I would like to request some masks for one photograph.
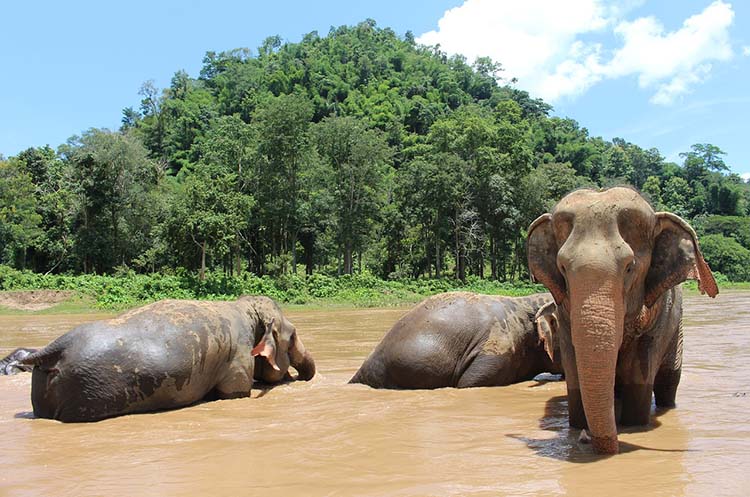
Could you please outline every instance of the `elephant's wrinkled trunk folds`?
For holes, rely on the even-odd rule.
[[[624,321],[624,306],[622,300],[622,291],[617,289],[610,276],[590,275],[571,284],[570,314],[571,320],[571,336],[577,360],[577,369],[583,405],[592,441],[594,452],[601,454],[614,454],[618,452],[617,430],[615,417],[614,400],[615,371],[618,351],[622,341]]]
[[[294,341],[290,346],[290,351],[289,353],[291,366],[297,370],[298,374],[298,379],[307,381],[312,379],[316,373],[316,369],[314,361],[310,353],[305,348],[299,336],[295,334]]]

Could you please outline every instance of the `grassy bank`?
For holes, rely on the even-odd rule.
[[[162,274],[140,275],[132,273],[118,276],[84,275],[44,275],[0,266],[0,291],[19,290],[74,290],[79,297],[66,305],[68,310],[92,308],[96,310],[119,310],[167,298],[220,300],[233,299],[244,294],[266,295],[285,305],[313,307],[337,306],[375,307],[401,305],[416,302],[427,296],[446,291],[460,290],[491,294],[516,296],[545,291],[544,286],[527,283],[506,283],[470,278],[465,284],[451,279],[425,279],[401,281],[385,281],[368,274],[334,277],[317,274],[308,277],[286,276],[278,278],[258,277],[248,273],[235,277],[228,277],[222,273],[208,273],[205,280],[201,281],[193,275],[166,275]]]
[[[442,292],[459,290],[498,295],[518,296],[546,291],[543,286],[522,282],[508,283],[470,278],[465,284],[453,279],[424,279],[400,281],[385,281],[368,274],[334,277],[317,274],[309,277],[287,276],[278,278],[260,277],[247,273],[237,277],[228,277],[222,273],[208,273],[205,280],[201,281],[189,274],[175,275],[156,274],[142,275],[131,273],[118,276],[84,275],[44,275],[14,269],[0,265],[0,291],[21,290],[74,290],[77,297],[38,313],[63,313],[116,311],[167,298],[219,300],[230,300],[244,294],[267,295],[287,307],[377,307],[406,305],[417,302],[427,296]],[[750,282],[729,282],[722,274],[716,274],[721,290],[750,290]],[[688,294],[698,293],[696,282],[687,282],[685,287]],[[14,314],[23,312],[0,307],[0,314]]]

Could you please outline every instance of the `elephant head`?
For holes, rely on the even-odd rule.
[[[254,308],[257,315],[257,323],[256,342],[251,355],[262,361],[256,360],[255,378],[268,383],[276,383],[288,376],[288,370],[290,366],[297,370],[299,379],[308,381],[314,377],[316,370],[314,360],[303,344],[294,325],[283,315],[277,304],[270,299],[264,298],[256,298]]]
[[[595,451],[599,453],[616,453],[618,448],[614,406],[614,389],[616,364],[625,331],[641,326],[657,313],[665,292],[687,279],[698,279],[700,291],[714,297],[719,292],[710,270],[702,256],[695,233],[685,221],[671,213],[657,212],[634,190],[619,187],[603,191],[583,190],[574,191],[562,199],[551,212],[541,216],[531,224],[528,234],[528,264],[533,277],[550,289],[558,308],[557,312],[569,327],[582,403]]]

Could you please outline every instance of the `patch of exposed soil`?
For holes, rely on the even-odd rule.
[[[30,290],[26,291],[12,291],[0,292],[0,306],[18,310],[35,311],[46,309],[54,306],[69,299],[75,295],[75,291],[65,290]]]

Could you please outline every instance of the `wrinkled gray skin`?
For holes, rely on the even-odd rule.
[[[426,299],[400,319],[386,335],[352,378],[349,383],[362,383],[375,388],[406,389],[430,389],[448,387],[458,388],[506,385],[530,379],[542,372],[562,373],[561,365],[550,360],[534,324],[535,316],[542,306],[553,301],[548,293],[519,298],[500,297],[463,292],[452,292],[437,295]],[[542,321],[544,327],[548,321]]]
[[[66,422],[94,421],[113,416],[181,407],[206,399],[248,397],[254,380],[276,383],[287,378],[290,364],[299,372],[299,379],[309,380],[315,375],[315,364],[299,338],[295,328],[283,315],[275,302],[265,297],[243,297],[234,302],[213,302],[164,300],[128,312],[115,318],[82,325],[61,336],[46,347],[21,362],[34,365],[31,396],[34,413],[37,417],[51,418]]]
[[[618,453],[617,421],[624,425],[644,425],[649,423],[652,393],[658,407],[673,407],[680,378],[682,358],[682,294],[679,284],[688,279],[697,279],[699,289],[713,297],[719,292],[710,270],[702,256],[695,232],[684,220],[669,212],[655,212],[637,192],[627,188],[614,188],[602,191],[579,190],[566,195],[550,213],[540,216],[528,230],[528,261],[531,274],[549,289],[556,302],[557,332],[567,384],[570,425],[577,428],[588,427],[594,451],[601,454]]]
[[[0,360],[0,375],[13,375],[22,372],[30,372],[33,368],[30,366],[21,364],[20,361],[38,350],[36,349],[22,348],[18,348],[7,356]]]

